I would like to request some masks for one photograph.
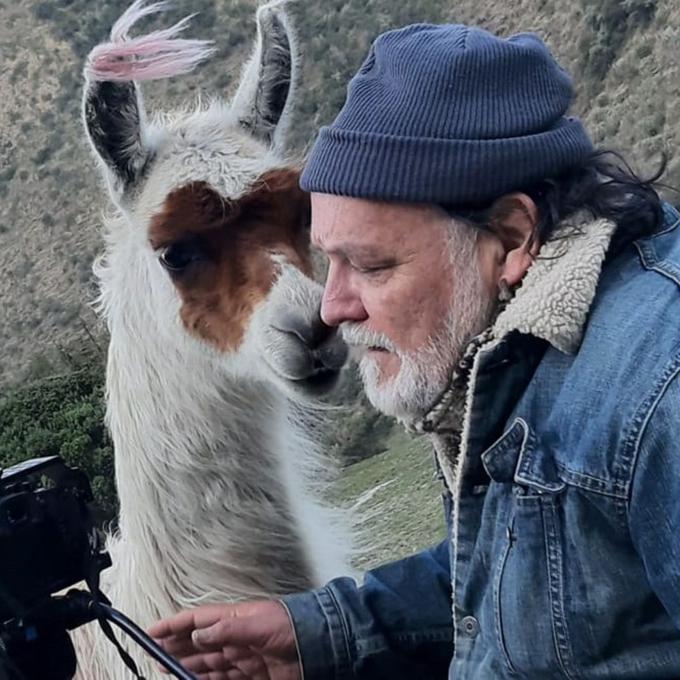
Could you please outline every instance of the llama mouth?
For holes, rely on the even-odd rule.
[[[303,378],[290,381],[302,388],[306,391],[314,393],[320,393],[328,391],[335,385],[340,375],[340,370],[323,367],[317,369],[309,375]]]

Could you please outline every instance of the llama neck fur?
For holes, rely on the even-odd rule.
[[[314,466],[317,446],[306,433],[307,429],[287,399],[271,386],[230,376],[217,352],[188,338],[180,349],[177,336],[169,342],[167,324],[155,324],[143,296],[134,294],[144,283],[145,266],[135,267],[134,255],[124,245],[110,249],[108,263],[99,268],[103,307],[112,334],[107,372],[108,420],[114,442],[120,505],[119,534],[110,541],[115,577],[103,579],[115,604],[143,623],[200,602],[268,596],[309,588],[338,573],[338,554],[341,549],[322,528],[332,521],[329,511],[312,501],[308,489],[309,473]],[[178,323],[173,330],[182,336]]]

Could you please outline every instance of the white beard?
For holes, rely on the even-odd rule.
[[[342,324],[343,336],[349,345],[358,349],[360,372],[367,397],[376,409],[407,423],[425,415],[448,385],[454,368],[469,341],[486,327],[490,321],[495,303],[487,291],[479,268],[475,246],[476,240],[474,233],[454,232],[450,238],[452,266],[450,272],[456,282],[455,292],[440,326],[429,338],[424,347],[408,352],[401,351],[387,336],[364,329],[361,324],[349,323]],[[397,375],[391,378],[383,378],[380,366],[373,353],[366,353],[367,347],[379,347],[396,354],[401,362]],[[471,227],[454,225],[453,229],[470,230]]]

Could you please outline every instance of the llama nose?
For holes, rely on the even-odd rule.
[[[325,324],[322,320],[318,311],[311,323],[309,321],[293,315],[287,315],[281,322],[277,323],[277,328],[296,337],[311,350],[317,349],[337,333],[337,328]]]

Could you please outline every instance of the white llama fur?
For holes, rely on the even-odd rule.
[[[190,182],[205,181],[225,198],[238,199],[263,172],[286,165],[279,152],[290,109],[290,95],[277,125],[262,119],[263,94],[281,74],[270,64],[261,65],[268,31],[283,27],[292,48],[294,42],[281,4],[268,4],[258,11],[258,42],[231,107],[220,100],[196,111],[166,115],[147,122],[135,84],[136,101],[122,101],[120,115],[126,140],[111,158],[103,153],[95,108],[100,80],[91,63],[86,69],[85,117],[90,138],[104,172],[117,213],[105,221],[106,250],[95,269],[100,283],[99,307],[111,330],[107,374],[107,418],[115,449],[116,480],[120,504],[119,531],[107,540],[114,566],[102,573],[102,588],[114,605],[144,627],[163,617],[204,602],[274,596],[319,585],[336,576],[350,573],[345,518],[318,501],[329,464],[319,457],[319,448],[291,383],[291,357],[302,349],[275,327],[278,318],[292,309],[310,324],[318,312],[322,287],[277,256],[279,275],[267,299],[256,307],[239,349],[228,355],[189,334],[179,320],[180,296],[148,242],[147,227],[171,191]],[[79,663],[79,677],[89,680],[116,680],[131,677],[113,647],[92,623],[73,632]],[[112,46],[121,47],[134,20],[162,7],[137,1],[116,25]],[[161,677],[137,647],[127,645],[146,677]],[[184,66],[181,45],[168,46],[175,36],[166,30],[160,42]],[[189,40],[189,60],[206,47]],[[298,69],[292,49],[292,86]],[[155,58],[147,48],[143,58],[148,60]]]

